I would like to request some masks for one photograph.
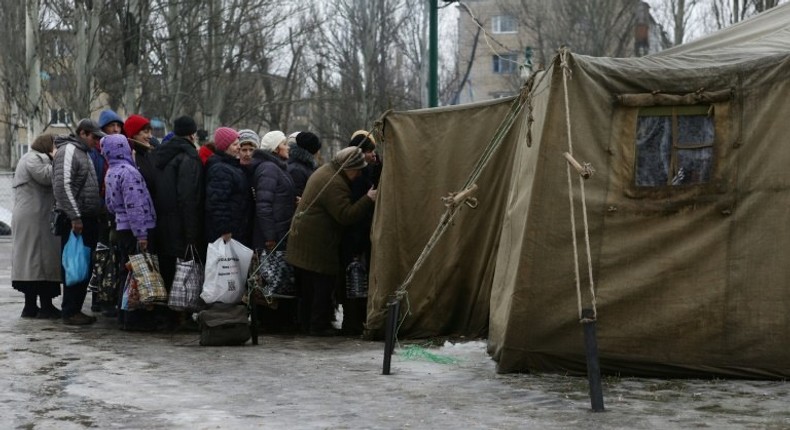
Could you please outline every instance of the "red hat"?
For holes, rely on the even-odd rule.
[[[132,138],[145,128],[150,126],[150,121],[146,118],[140,115],[132,114],[134,115],[129,116],[123,125],[124,133],[127,138]]]
[[[215,130],[214,137],[214,144],[217,150],[224,152],[240,137],[237,131],[231,128],[225,127],[220,127]]]

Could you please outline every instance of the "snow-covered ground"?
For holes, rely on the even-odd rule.
[[[0,244],[0,428],[70,429],[85,428],[239,429],[249,428],[296,429],[355,428],[376,429],[534,429],[773,428],[790,428],[790,384],[783,381],[679,380],[604,378],[604,397],[607,413],[591,413],[586,379],[553,374],[495,374],[495,363],[485,354],[485,341],[443,342],[437,346],[400,344],[392,360],[392,375],[382,376],[383,343],[348,338],[316,338],[297,336],[263,336],[259,346],[229,347],[199,347],[196,333],[130,333],[117,330],[113,321],[103,317],[92,327],[69,327],[53,321],[19,319],[23,296],[10,288],[10,245],[7,237]]]

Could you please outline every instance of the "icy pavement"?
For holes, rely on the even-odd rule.
[[[295,429],[331,428],[434,429],[553,429],[576,428],[598,429],[705,428],[790,428],[790,384],[782,381],[663,380],[607,377],[604,381],[605,413],[590,413],[586,379],[559,375],[496,375],[493,361],[486,355],[484,341],[452,343],[428,350],[432,353],[456,359],[453,365],[406,358],[403,349],[392,358],[392,375],[381,376],[383,344],[347,338],[315,338],[292,336],[263,336],[259,346],[217,348],[199,347],[196,333],[158,334],[120,332],[107,318],[90,327],[67,327],[57,322],[19,319],[23,296],[10,288],[10,245],[6,238],[0,242],[0,428],[49,429],[103,428],[232,429],[252,428]]]

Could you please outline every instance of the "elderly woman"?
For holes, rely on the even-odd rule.
[[[348,147],[338,152],[331,161],[318,169],[309,178],[292,223],[287,250],[286,260],[295,267],[296,282],[300,290],[299,316],[301,328],[314,336],[331,336],[337,334],[331,326],[333,306],[332,297],[337,276],[341,274],[340,250],[343,227],[351,225],[363,219],[373,208],[377,190],[371,189],[359,200],[352,202],[350,184],[361,175],[361,171],[366,165],[362,151],[359,147]]]
[[[210,243],[221,237],[227,242],[232,238],[247,246],[251,246],[251,214],[252,194],[248,178],[240,163],[239,157],[240,153],[239,133],[235,130],[227,127],[219,127],[215,132],[214,137],[215,153],[210,156],[206,164],[206,198],[205,202],[206,220],[206,238]]]
[[[12,223],[13,239],[12,262],[12,287],[25,294],[25,303],[21,317],[27,318],[59,319],[62,312],[53,306],[52,299],[60,294],[61,268],[60,238],[50,232],[50,216],[54,201],[52,185],[52,158],[55,152],[54,135],[41,135],[35,140],[30,149],[18,162],[13,181],[14,195],[14,203]],[[40,300],[40,309],[36,304]]]

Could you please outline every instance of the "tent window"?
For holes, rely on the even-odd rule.
[[[711,105],[695,105],[691,106],[648,107],[640,109],[637,123],[635,181],[637,186],[644,187],[675,186],[701,184],[710,182],[714,161],[714,121]]]

